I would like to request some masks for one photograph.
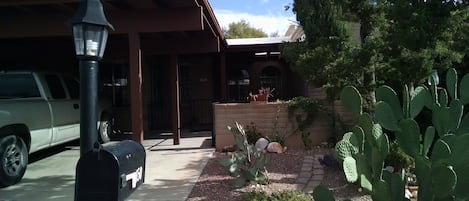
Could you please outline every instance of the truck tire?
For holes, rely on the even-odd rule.
[[[27,147],[23,139],[17,136],[13,135],[8,135],[8,136],[0,138],[0,187],[4,187],[12,185],[18,183],[23,177],[27,167],[28,161],[28,152]]]
[[[106,143],[110,141],[111,140],[111,136],[113,133],[113,119],[110,115],[106,115],[106,114],[102,116],[99,125],[99,139],[100,143]]]

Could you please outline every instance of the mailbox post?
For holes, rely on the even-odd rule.
[[[98,61],[101,60],[104,53],[108,35],[108,30],[113,30],[112,26],[107,20],[104,14],[102,5],[100,0],[81,0],[80,5],[76,14],[71,20],[76,54],[79,60],[80,74],[80,156],[76,169],[75,190],[75,201],[123,201],[140,185],[144,182],[146,153],[143,147],[140,143],[130,140],[112,143],[101,146],[97,140],[97,104],[98,98],[97,94],[98,78]]]
[[[97,143],[97,102],[98,98],[97,94],[98,76],[98,61],[102,59],[106,45],[108,34],[108,30],[113,30],[113,26],[108,22],[104,14],[103,7],[100,0],[81,0],[79,7],[75,15],[71,20],[76,54],[79,60],[80,76],[80,155],[82,156],[93,149],[94,144]]]

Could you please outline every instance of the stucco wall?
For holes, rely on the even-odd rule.
[[[214,126],[213,131],[215,135],[216,147],[218,151],[222,150],[224,146],[234,145],[234,140],[233,135],[228,131],[227,126],[235,126],[235,121],[245,126],[254,123],[259,131],[263,134],[268,136],[273,133],[274,125],[276,122],[276,128],[280,134],[284,134],[286,137],[286,146],[290,148],[304,148],[300,132],[294,132],[292,122],[289,121],[287,103],[281,102],[271,102],[267,103],[235,103],[213,104],[214,110]],[[313,145],[317,145],[326,140],[330,132],[330,119],[325,113],[321,113],[316,116],[316,119],[313,124],[309,129],[310,135]]]

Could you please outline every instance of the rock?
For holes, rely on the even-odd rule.
[[[269,142],[267,139],[263,138],[260,138],[256,141],[255,146],[259,151],[265,150],[264,149],[268,146]]]
[[[227,145],[229,146],[224,146],[222,150],[222,152],[234,152],[235,151],[235,147],[237,146],[233,145]]]
[[[342,169],[342,166],[338,160],[332,155],[328,154],[328,155],[323,156],[323,158],[319,158],[318,160],[322,166],[333,168],[335,169],[340,170]]]
[[[283,149],[282,145],[280,143],[276,142],[272,142],[268,144],[267,149],[268,152],[277,153],[283,153],[284,150]]]

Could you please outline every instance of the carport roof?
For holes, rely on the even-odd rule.
[[[284,42],[291,42],[291,38],[289,37],[272,37],[268,38],[250,38],[230,39],[226,39],[228,45],[231,46],[240,46],[247,45],[266,44],[280,44]]]
[[[150,43],[168,42],[168,36],[171,37],[169,41],[174,41],[176,46],[181,44],[177,41],[203,41],[206,45],[192,52],[217,52],[226,47],[224,36],[211,7],[208,0],[101,0],[103,4],[104,10],[109,22],[117,29],[109,34],[116,34],[139,33],[147,38],[151,38]],[[66,22],[72,17],[78,6],[80,0],[1,0],[0,5],[0,39],[15,38],[31,38],[46,37],[67,36],[71,35],[71,28]],[[154,50],[154,52],[162,52],[165,50]],[[207,48],[206,50],[202,50],[201,48]]]

